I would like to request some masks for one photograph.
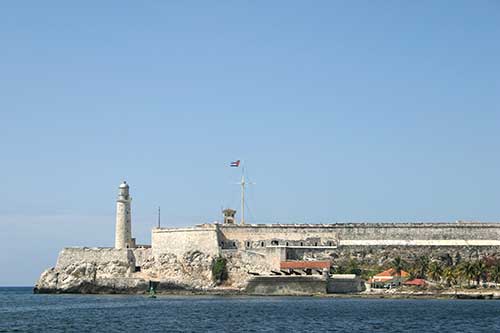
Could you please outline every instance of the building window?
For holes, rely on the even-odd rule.
[[[302,242],[300,242],[300,246],[303,246],[305,244]]]
[[[286,242],[286,246],[289,246],[289,244],[290,243]]]
[[[279,245],[278,241],[274,240],[272,242],[271,240],[271,245]]]
[[[318,246],[318,242],[315,242],[314,246]]]
[[[250,242],[248,241],[247,240],[246,245],[249,249],[250,245]]]
[[[139,266],[135,266],[135,270],[133,271],[137,272],[141,272],[141,267]]]
[[[265,243],[263,242],[261,242],[261,247],[264,247],[265,245]]]
[[[224,247],[224,241],[221,241],[220,244],[221,247]]]

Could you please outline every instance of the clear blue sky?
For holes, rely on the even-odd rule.
[[[150,243],[150,229],[155,223],[157,205],[161,205],[164,225],[179,226],[217,220],[221,205],[238,207],[238,170],[227,167],[230,160],[245,159],[249,177],[258,184],[249,189],[249,222],[423,221],[500,220],[500,3],[496,1],[313,1],[217,1],[213,2],[123,1],[3,1],[0,10],[0,285],[32,285],[42,270],[54,264],[59,250],[65,246],[112,246],[114,237],[115,198],[120,180],[128,179],[133,197],[133,231],[140,243]]]

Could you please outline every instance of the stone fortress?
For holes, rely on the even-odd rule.
[[[120,184],[117,202],[115,248],[65,248],[60,252],[56,266],[43,272],[35,288],[35,292],[106,293],[142,293],[147,291],[149,285],[154,282],[159,291],[177,291],[184,290],[206,292],[221,290],[230,290],[255,294],[302,294],[321,293],[331,289],[328,283],[331,267],[355,259],[368,265],[383,265],[398,255],[410,261],[423,253],[436,260],[453,261],[462,258],[472,259],[500,253],[500,223],[459,222],[451,223],[351,223],[315,224],[237,224],[235,220],[236,210],[225,209],[223,223],[208,223],[192,227],[172,228],[156,228],[152,230],[151,245],[137,245],[132,235],[131,200],[128,183]],[[213,263],[222,258],[225,263],[227,279],[221,283],[213,280]]]

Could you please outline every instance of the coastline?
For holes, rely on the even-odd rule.
[[[442,299],[451,300],[449,299],[463,300],[500,300],[500,291],[483,290],[479,291],[463,290],[465,289],[458,290],[428,291],[424,290],[420,291],[402,291],[380,292],[340,293],[304,293],[296,294],[292,293],[288,294],[257,294],[249,293],[243,290],[228,288],[222,288],[218,289],[194,290],[183,289],[163,290],[156,291],[156,296],[191,296],[195,297],[204,296],[210,297],[214,296],[221,297],[302,297],[325,298],[360,299]],[[104,291],[87,293],[75,291],[73,292],[54,290],[49,290],[37,291],[33,288],[33,294],[58,295],[70,294],[75,295],[130,295],[145,296],[149,295],[147,291],[135,291],[130,290],[112,291]],[[32,288],[32,287],[1,287],[4,288]]]

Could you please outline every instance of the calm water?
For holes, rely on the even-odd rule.
[[[149,299],[143,296],[38,295],[33,295],[30,288],[0,288],[0,332],[157,332],[229,332],[242,331],[255,332],[294,331],[315,332],[330,331],[399,332],[403,331],[426,332],[500,332],[500,301],[462,300],[400,300],[271,297],[262,298],[244,297],[160,297],[156,299]]]

